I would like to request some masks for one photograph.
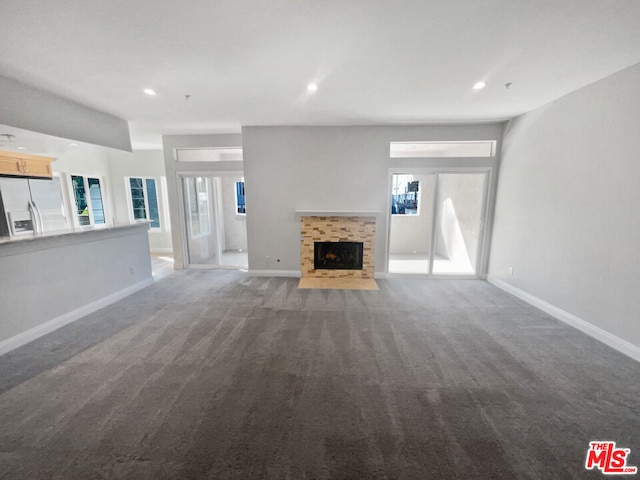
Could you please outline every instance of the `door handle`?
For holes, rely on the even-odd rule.
[[[29,208],[29,212],[32,219],[32,223],[34,228],[34,233],[39,234],[37,233],[41,233],[41,228],[40,221],[41,223],[41,218],[39,215],[39,213],[35,204],[33,201],[29,201],[28,206]]]

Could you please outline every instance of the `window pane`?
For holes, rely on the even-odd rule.
[[[142,220],[147,219],[146,208],[144,198],[144,194],[142,178],[130,178],[129,180],[131,196],[133,211],[133,218],[136,220]]]
[[[84,177],[72,175],[71,177],[76,207],[76,213],[79,225],[83,226],[90,225],[90,220],[87,205],[87,201],[84,181]]]
[[[189,217],[189,228],[191,238],[201,235],[210,233],[209,189],[206,178],[201,177],[191,177],[183,179],[186,191],[187,212]]]
[[[478,250],[481,243],[481,232],[486,177],[486,173],[447,173],[438,175],[437,210],[435,226],[439,233],[435,238],[435,256],[433,266],[433,274],[475,274],[477,269]]]
[[[395,215],[418,215],[418,209],[419,181],[413,179],[412,175],[393,174],[392,188],[391,213]]]
[[[154,179],[146,179],[147,198],[149,209],[149,215],[151,222],[151,227],[156,228],[160,227],[159,211],[158,204],[156,188],[156,183]]]
[[[200,232],[204,234],[210,233],[209,212],[209,197],[208,186],[205,178],[199,177],[196,180],[197,195],[198,201],[197,208],[199,215],[199,222]]]
[[[197,201],[196,180],[195,178],[186,178],[185,182],[187,189],[188,208],[191,232],[192,235],[197,235],[200,233],[198,215],[198,205]]]
[[[444,142],[391,142],[390,147],[390,154],[391,158],[432,157],[491,157],[495,155],[495,141],[446,141]]]
[[[245,188],[244,181],[240,182],[236,182],[236,195],[237,213],[243,214],[246,213],[245,198]]]
[[[103,203],[99,179],[95,178],[88,178],[87,181],[89,188],[89,193],[91,208],[93,215],[95,224],[105,224],[105,219]]]
[[[243,155],[242,148],[236,147],[228,147],[226,148],[187,149],[177,149],[177,162],[207,162],[230,161],[243,161]]]

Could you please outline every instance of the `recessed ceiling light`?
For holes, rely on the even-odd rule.
[[[307,85],[307,90],[310,92],[316,92],[318,88],[318,86],[316,84],[312,83]]]
[[[477,82],[473,87],[474,90],[479,90],[485,88],[486,84],[485,82]]]
[[[147,88],[143,90],[144,93],[150,96],[155,96],[156,94],[156,93],[153,89]]]
[[[79,145],[76,143],[70,143],[69,145],[73,147],[77,147]]]
[[[25,147],[20,146],[16,147],[18,150],[24,150],[28,149]]]

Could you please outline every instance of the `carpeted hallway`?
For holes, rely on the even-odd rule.
[[[583,468],[589,440],[611,440],[631,449],[628,465],[640,465],[640,370],[637,363],[482,281],[379,280],[380,291],[297,290],[298,279],[254,278],[232,271],[179,271],[128,298],[0,358],[0,478],[13,479],[452,479],[601,479],[601,473]]]

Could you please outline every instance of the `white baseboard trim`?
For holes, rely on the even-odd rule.
[[[497,287],[538,308],[559,320],[575,328],[622,353],[639,362],[640,362],[640,347],[637,346],[619,337],[576,316],[557,307],[495,277],[488,276],[487,281]]]
[[[173,249],[171,248],[153,248],[155,249],[150,249],[150,253],[153,254],[169,254],[173,255]]]
[[[264,277],[290,277],[301,278],[301,272],[293,270],[251,270],[251,268],[248,272],[249,276]]]
[[[0,356],[33,341],[64,326],[98,310],[130,295],[154,283],[153,278],[149,278],[81,307],[66,313],[33,328],[0,342]]]

